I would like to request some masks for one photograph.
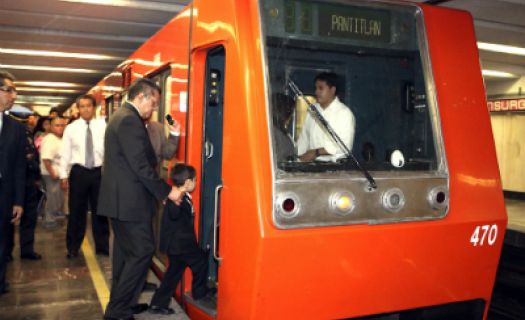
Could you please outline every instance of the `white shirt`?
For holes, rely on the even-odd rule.
[[[62,158],[60,164],[59,174],[61,179],[67,178],[69,170],[73,165],[77,164],[82,166],[86,166],[85,160],[86,148],[86,142],[87,124],[85,120],[81,118],[79,118],[67,126],[63,135],[61,152]],[[97,167],[102,166],[104,154],[104,137],[106,126],[105,120],[93,119],[89,123],[93,139],[94,157],[94,166]]]
[[[60,153],[61,148],[62,140],[53,133],[48,133],[43,139],[40,148],[40,167],[42,175],[50,175],[46,168],[44,164],[44,160],[51,160],[51,165],[56,174],[58,171],[61,158],[61,151]]]
[[[340,158],[345,157],[345,152],[334,142],[329,133],[325,131],[309,113],[308,113],[304,122],[302,130],[297,143],[298,151],[299,156],[310,150],[315,149],[323,148],[331,155],[324,155],[320,156],[315,160],[326,161],[335,161]],[[352,150],[355,132],[355,118],[351,110],[336,97],[325,110],[318,103],[314,104],[317,109],[349,149]]]
[[[0,133],[2,132],[3,120],[3,114],[4,113],[0,112]]]

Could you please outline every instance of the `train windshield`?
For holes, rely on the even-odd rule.
[[[423,62],[427,55],[422,20],[417,7],[351,1],[348,5],[341,2],[276,0],[263,0],[261,4],[262,28],[267,65],[268,99],[270,108],[273,149],[277,167],[281,173],[356,170],[359,165],[370,172],[392,170],[425,172],[442,170],[442,158],[439,144],[440,128],[430,82],[431,76],[428,65]]]

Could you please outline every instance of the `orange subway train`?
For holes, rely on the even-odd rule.
[[[136,77],[152,77],[162,88],[162,99],[156,117],[159,122],[169,113],[182,125],[181,141],[175,159],[161,167],[164,178],[173,162],[187,162],[197,168],[198,185],[193,195],[196,208],[196,226],[201,247],[209,254],[209,284],[218,288],[216,304],[191,300],[191,274],[188,270],[178,297],[191,319],[486,319],[507,222],[500,179],[471,16],[466,12],[407,2],[381,1],[249,0],[195,0],[91,91],[106,108],[108,117],[126,96],[126,89]],[[340,140],[311,104],[315,95],[314,78],[323,71],[336,73],[338,97],[354,114],[354,138],[351,147]],[[283,134],[296,143],[308,114],[322,127],[322,131],[343,155],[327,160],[302,161],[278,142]],[[283,108],[276,96],[292,98],[292,114],[282,126],[275,124]]]

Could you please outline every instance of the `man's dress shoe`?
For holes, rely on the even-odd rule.
[[[21,254],[21,259],[32,260],[38,260],[42,259],[42,256],[39,254],[35,252],[33,252],[31,253]]]
[[[133,314],[139,314],[147,310],[148,310],[149,307],[148,304],[144,303],[140,303],[135,305],[131,308]]]
[[[175,313],[174,309],[167,307],[169,308],[165,308],[157,306],[152,305],[149,309],[149,312],[153,314],[170,315]]]

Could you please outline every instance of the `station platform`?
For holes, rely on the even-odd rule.
[[[66,258],[65,236],[66,228],[66,220],[62,220],[56,229],[50,230],[43,228],[39,220],[36,233],[35,251],[43,255],[42,261],[20,260],[17,240],[13,252],[13,260],[8,266],[7,280],[10,284],[10,293],[0,296],[0,320],[82,320],[103,319],[103,312],[109,300],[111,277],[111,257],[95,255],[93,242],[89,228],[79,257],[72,260]],[[506,199],[508,225],[501,257],[488,319],[493,320],[524,319],[525,309],[525,230],[525,200]],[[189,318],[173,298],[171,305],[176,314],[166,316],[150,314],[146,312],[134,316],[138,320],[163,319],[170,320],[185,320]],[[139,302],[149,304],[153,291],[142,292]],[[149,273],[148,282],[159,283],[153,272]]]
[[[78,258],[70,260],[66,256],[66,219],[59,223],[57,228],[51,230],[45,229],[39,221],[36,231],[35,251],[42,255],[42,260],[20,260],[18,241],[15,239],[15,247],[13,251],[13,260],[8,264],[7,280],[10,285],[10,293],[0,296],[0,320],[103,320],[103,312],[109,300],[111,277],[111,261],[109,256],[95,255],[93,241],[89,228]],[[154,315],[146,312],[133,316],[138,320],[185,320],[190,319],[173,298],[170,307],[176,311],[174,315]],[[153,291],[144,291],[140,298],[139,303],[150,303]],[[147,280],[158,285],[159,281],[151,271]]]

